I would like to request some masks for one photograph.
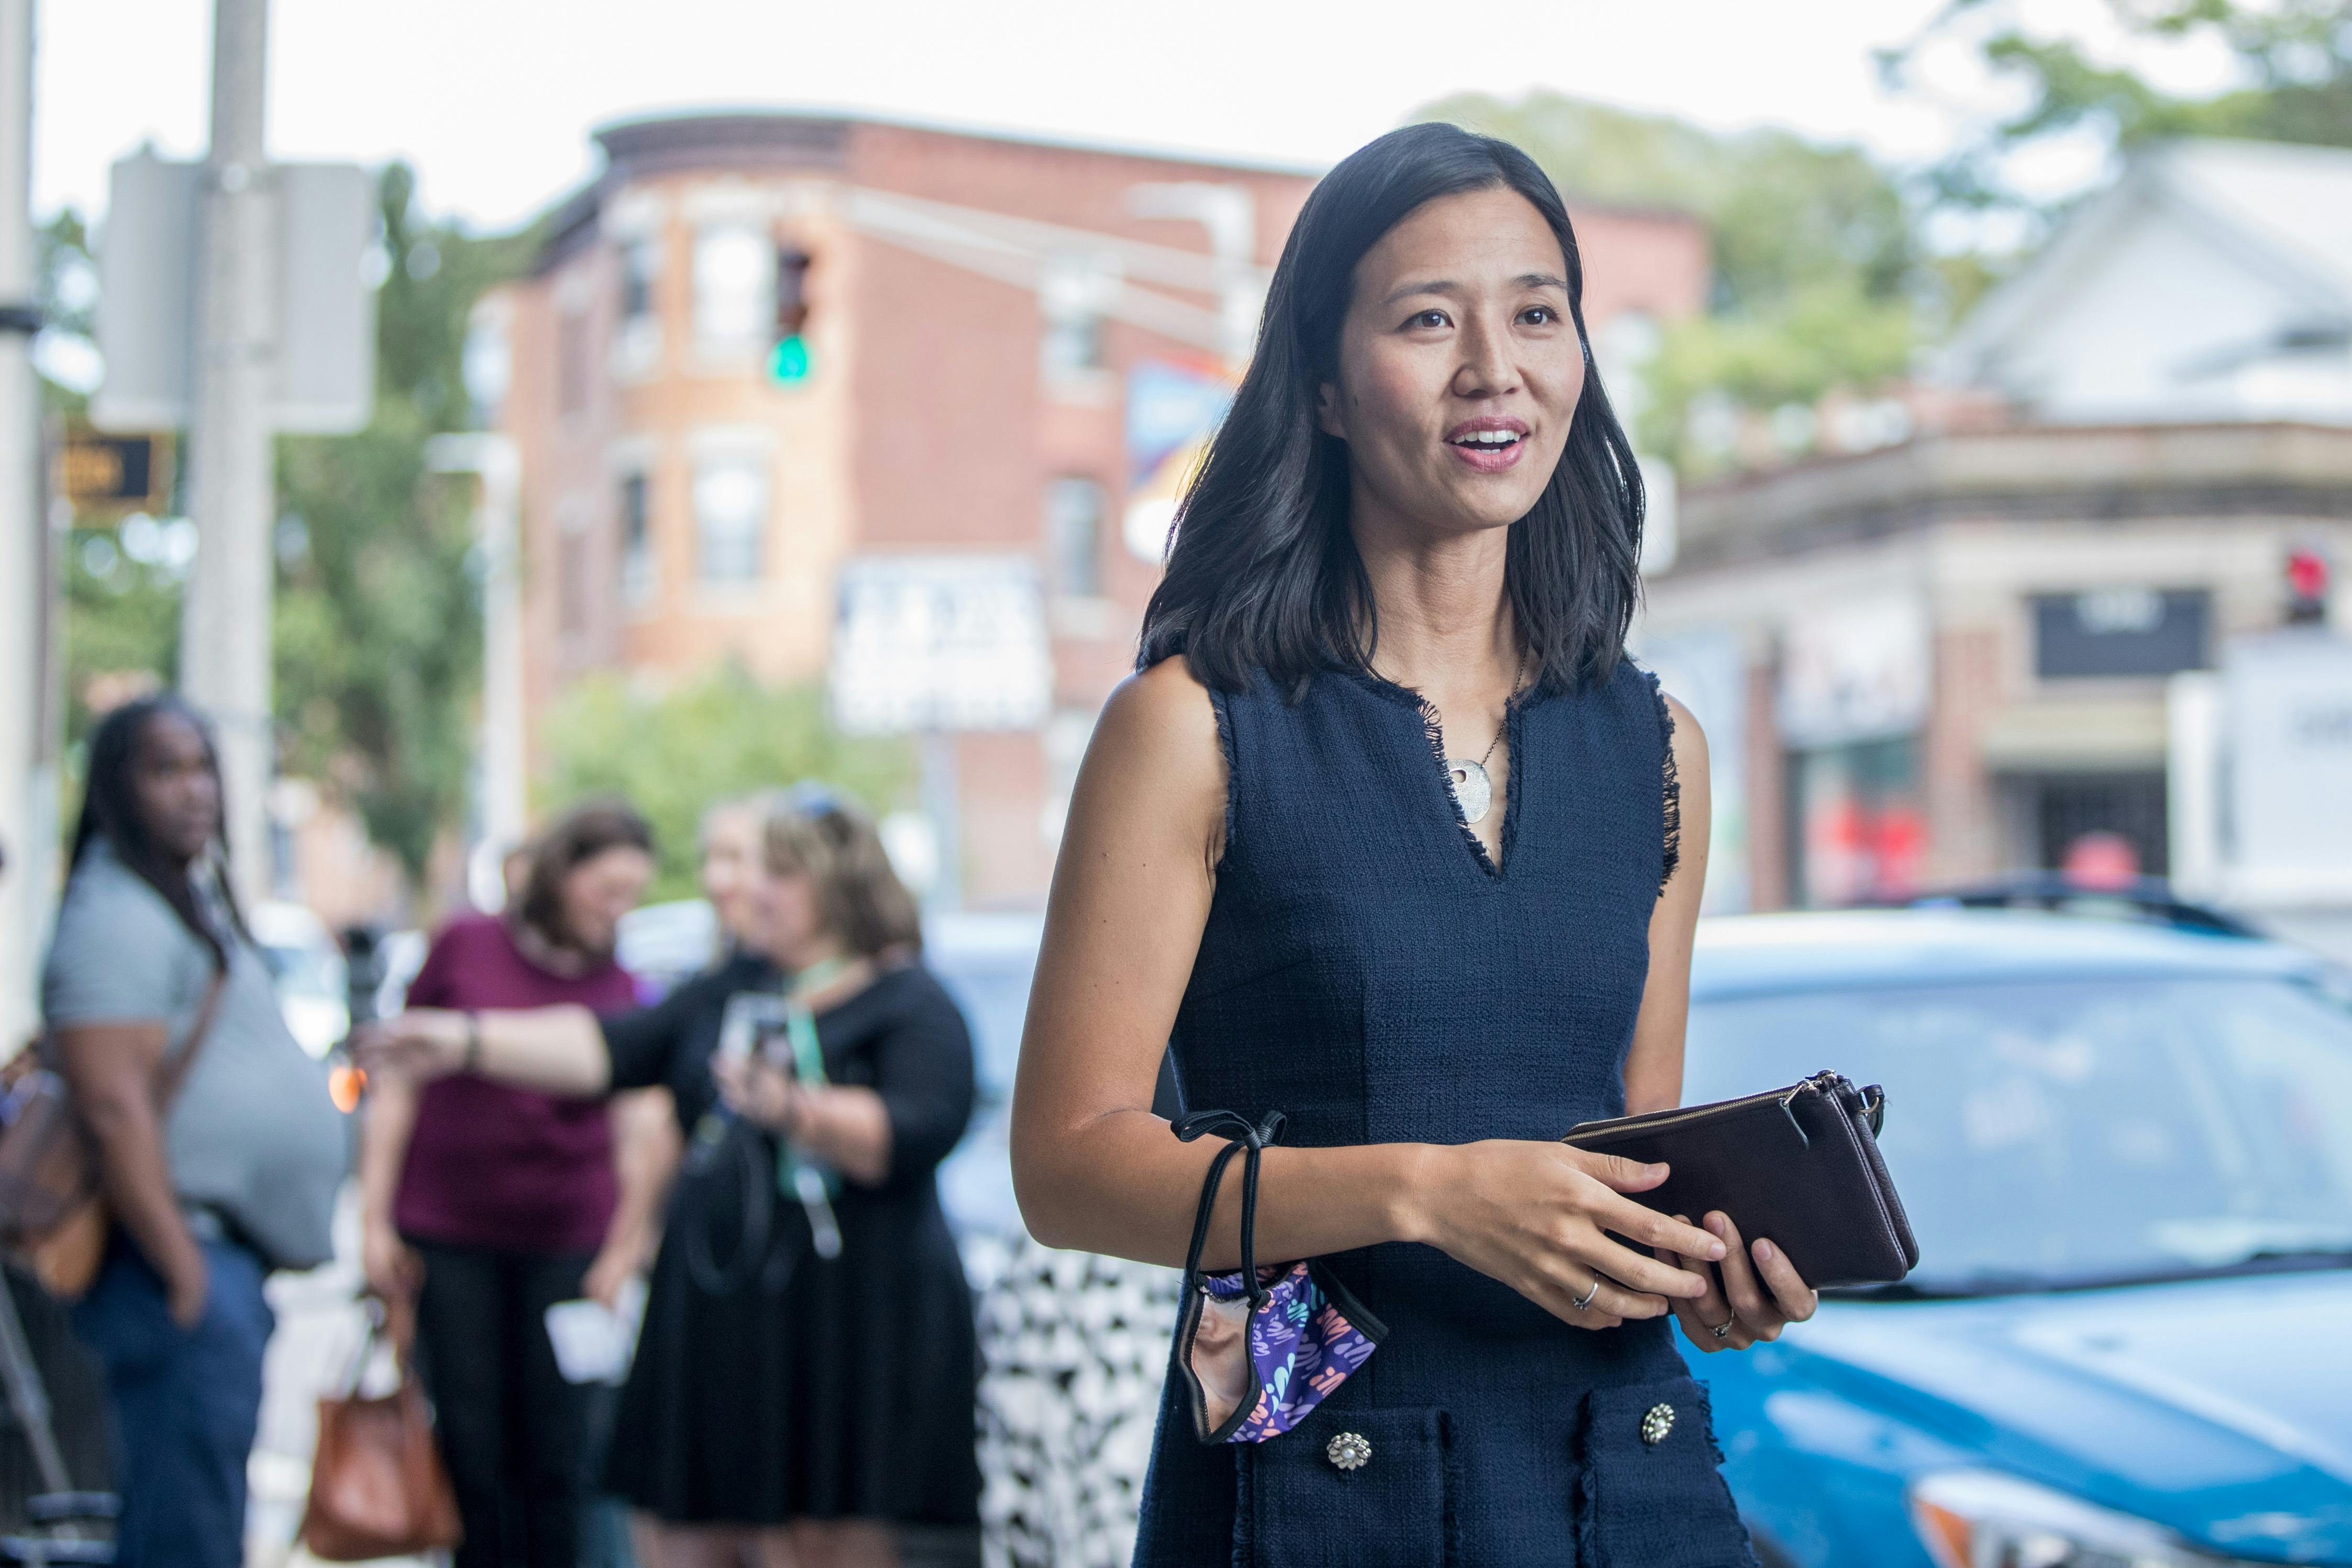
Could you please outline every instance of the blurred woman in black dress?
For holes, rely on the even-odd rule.
[[[966,1022],[919,959],[920,922],[866,814],[824,790],[803,785],[767,816],[758,914],[767,952],[740,955],[642,1013],[600,1020],[580,1007],[466,1016],[416,1011],[390,1023],[368,1053],[378,1068],[429,1077],[458,1070],[560,1092],[596,1095],[659,1083],[670,1088],[688,1145],[655,1269],[644,1332],[624,1399],[607,1483],[638,1508],[640,1550],[658,1568],[758,1563],[764,1568],[878,1568],[897,1563],[894,1525],[976,1525],[980,1479],[974,1452],[975,1332],[970,1295],[933,1176],[970,1119],[974,1073]],[[813,1028],[797,1031],[787,1020],[795,1007]]]

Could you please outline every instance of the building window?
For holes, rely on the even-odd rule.
[[[661,354],[661,329],[655,289],[660,268],[661,250],[658,237],[647,236],[628,241],[619,250],[619,310],[614,342],[614,373],[624,381],[638,381],[656,371]]]
[[[2111,587],[2076,593],[2036,595],[2032,600],[2037,676],[2044,679],[2086,678],[2156,678],[2207,667],[2211,595],[2203,589],[2161,591],[2141,587]]]
[[[559,315],[557,328],[557,388],[559,410],[564,416],[585,413],[590,404],[592,370],[588,316],[584,310],[563,310]]]
[[[657,566],[650,536],[649,479],[644,472],[625,475],[620,482],[618,506],[623,543],[621,582],[623,600],[631,606],[640,606],[653,600],[657,585]]]
[[[620,315],[625,324],[656,313],[655,287],[659,269],[660,251],[658,239],[649,237],[631,240],[620,251]]]
[[[1055,594],[1066,596],[1092,597],[1101,595],[1101,543],[1106,507],[1103,486],[1088,478],[1063,478],[1053,480],[1046,490],[1045,535],[1050,585]]]
[[[1038,293],[1045,331],[1041,342],[1041,367],[1048,381],[1082,379],[1105,369],[1104,320],[1120,282],[1115,266],[1096,256],[1062,255],[1048,258]]]
[[[723,353],[756,353],[764,346],[772,321],[777,254],[772,239],[760,226],[736,222],[706,226],[696,235],[693,265],[693,327],[696,344],[704,351]]]
[[[558,551],[558,617],[560,634],[569,640],[582,637],[589,631],[592,614],[592,568],[586,531],[566,525],[560,533]]]
[[[1790,757],[1791,878],[1798,903],[1809,907],[1835,907],[1874,898],[1901,897],[1917,890],[1925,867],[1927,831],[1916,738],[1906,736],[1792,752]]]
[[[763,574],[764,542],[770,501],[769,478],[765,458],[752,452],[708,456],[698,464],[693,489],[699,577],[712,585],[757,582]]]

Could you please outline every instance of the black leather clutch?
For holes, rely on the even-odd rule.
[[[1878,1086],[1858,1089],[1842,1075],[1825,1070],[1788,1088],[1716,1103],[1578,1125],[1562,1141],[1580,1149],[1671,1166],[1669,1178],[1656,1189],[1629,1195],[1647,1207],[1698,1220],[1717,1209],[1729,1215],[1744,1240],[1769,1239],[1816,1289],[1900,1281],[1919,1260],[1916,1240],[1875,1141],[1885,1106]]]

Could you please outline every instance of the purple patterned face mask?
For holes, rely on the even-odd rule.
[[[1211,1131],[1230,1131],[1235,1140],[1215,1156],[1207,1173],[1186,1263],[1175,1345],[1196,1436],[1203,1443],[1260,1442],[1289,1431],[1370,1355],[1386,1331],[1317,1259],[1259,1268],[1255,1256],[1255,1217],[1259,1160],[1263,1148],[1278,1135],[1283,1119],[1277,1112],[1256,1127],[1232,1111],[1205,1111],[1179,1120],[1174,1131],[1187,1142]],[[1235,1153],[1245,1153],[1241,1232],[1242,1270],[1205,1277],[1198,1270],[1223,1173]]]

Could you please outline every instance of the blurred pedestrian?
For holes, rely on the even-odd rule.
[[[698,835],[700,883],[719,926],[719,963],[748,952],[762,962],[766,961],[758,924],[761,884],[763,874],[763,836],[766,815],[772,802],[771,796],[757,795],[717,802],[705,811]]]
[[[462,1077],[415,1089],[395,1075],[371,1085],[362,1159],[364,1272],[376,1291],[415,1300],[419,1363],[466,1530],[457,1568],[575,1568],[584,1498],[585,1394],[562,1376],[543,1321],[550,1306],[586,1295],[609,1304],[646,1258],[663,1163],[618,1152],[606,1106]],[[652,830],[638,814],[620,803],[592,803],[569,811],[540,838],[507,913],[460,917],[438,933],[408,994],[411,1001],[471,1017],[473,1009],[572,1004],[612,1012],[635,1005],[635,984],[614,957],[619,920],[639,901],[654,873]]]
[[[668,1210],[641,1342],[625,1395],[609,1479],[641,1509],[640,1552],[660,1568],[730,1563],[877,1568],[898,1561],[895,1525],[976,1526],[980,1480],[974,1449],[975,1332],[971,1297],[937,1194],[935,1171],[970,1119],[974,1073],[969,1029],[953,1001],[919,962],[919,918],[866,814],[825,791],[803,785],[767,816],[757,914],[769,963],[793,977],[789,1006],[749,953],[681,987],[652,1010],[601,1021],[579,1007],[478,1016],[416,1010],[388,1025],[371,1059],[425,1077],[460,1069],[556,1092],[591,1093],[667,1083],[692,1142]],[[786,1021],[767,1050],[752,1020],[762,1012]]]
[[[221,778],[213,741],[199,714],[172,696],[126,703],[103,720],[90,742],[86,794],[42,993],[58,1065],[93,1141],[115,1228],[104,1264],[74,1319],[104,1368],[123,1454],[116,1563],[231,1568],[243,1561],[247,1461],[258,1421],[264,1348],[275,1323],[261,1286],[270,1269],[312,1268],[331,1256],[329,1226],[335,1193],[348,1167],[348,1132],[329,1095],[325,1071],[288,1032],[268,970],[247,931],[226,876]],[[153,1079],[169,1054],[198,1052],[168,1114],[159,1121]]]

